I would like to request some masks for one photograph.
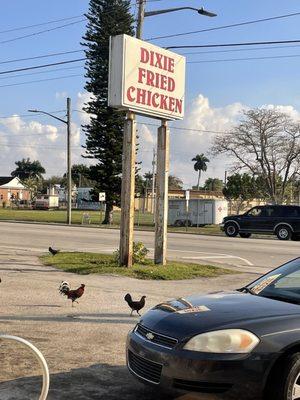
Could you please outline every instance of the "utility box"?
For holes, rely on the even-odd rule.
[[[174,226],[201,226],[213,224],[220,224],[224,217],[228,215],[228,204],[226,200],[204,199],[170,199],[169,202],[168,224]]]

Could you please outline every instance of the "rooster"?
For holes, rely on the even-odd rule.
[[[57,250],[51,247],[48,248],[48,249],[50,253],[54,256],[59,253],[60,250]]]
[[[138,312],[145,306],[145,302],[146,296],[142,296],[140,300],[141,301],[133,301],[131,296],[128,292],[124,298],[124,299],[127,303],[130,308],[131,308],[131,312],[130,316],[132,316],[133,311],[136,311],[139,316],[141,316],[142,315]]]
[[[78,303],[77,299],[79,299],[84,293],[85,288],[85,284],[81,284],[81,286],[75,290],[71,290],[69,285],[68,282],[64,281],[63,280],[59,288],[59,292],[63,295],[67,296],[68,299],[72,300],[72,307],[74,306],[74,302]]]

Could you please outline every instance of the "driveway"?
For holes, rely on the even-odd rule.
[[[63,272],[40,265],[36,252],[23,249],[20,242],[20,249],[8,247],[4,245],[0,246],[0,276],[2,280],[0,287],[0,332],[23,337],[29,340],[41,350],[47,360],[51,374],[51,383],[49,400],[66,400],[72,398],[79,400],[103,399],[107,400],[132,399],[155,400],[159,398],[152,390],[136,382],[126,370],[124,349],[127,332],[135,325],[138,319],[129,315],[129,309],[123,298],[128,291],[136,298],[146,294],[147,300],[145,309],[170,298],[201,292],[205,293],[211,291],[238,287],[256,278],[256,274],[240,274],[208,279],[202,279],[183,281],[142,281],[124,277],[110,276],[81,276]],[[40,372],[36,361],[21,346],[2,341],[1,345],[0,400],[37,400],[41,384]],[[86,283],[86,293],[73,309],[67,299],[59,295],[57,288],[62,280],[67,280],[73,287],[77,287],[82,283]],[[194,398],[185,395],[185,400]],[[199,397],[204,400],[205,396]],[[166,396],[161,397],[167,400]]]

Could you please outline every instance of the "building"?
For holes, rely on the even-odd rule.
[[[30,200],[30,190],[27,189],[20,180],[19,178],[15,177],[7,176],[9,177],[2,177],[4,176],[0,177],[0,206],[4,203],[8,205],[9,204],[13,201],[20,200],[26,200],[26,201]]]

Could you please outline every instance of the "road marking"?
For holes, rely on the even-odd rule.
[[[254,266],[255,265],[248,260],[237,256],[236,256],[224,254],[215,254],[217,255],[207,256],[201,256],[189,257],[191,256],[186,257],[182,257],[182,258],[187,259],[201,260],[202,259],[238,259],[245,262],[246,264],[250,266]],[[210,254],[214,254],[212,253],[207,253]]]

